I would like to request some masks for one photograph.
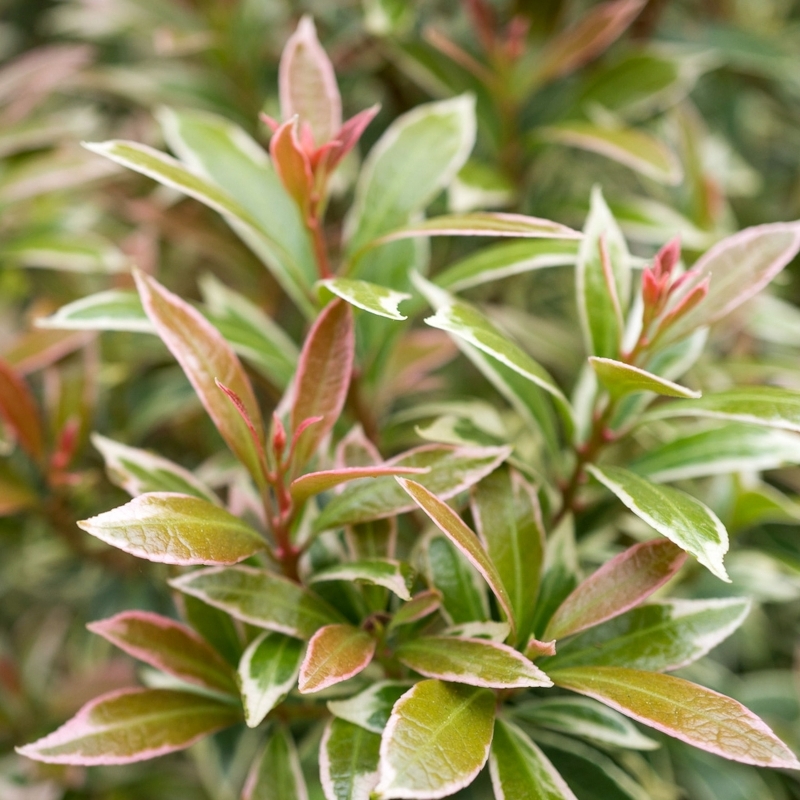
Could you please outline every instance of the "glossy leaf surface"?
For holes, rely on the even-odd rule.
[[[613,396],[618,397],[637,392],[647,391],[672,397],[691,398],[699,398],[701,393],[692,390],[631,365],[608,358],[592,357],[588,360],[600,380]]]
[[[381,736],[342,719],[334,717],[328,722],[320,744],[320,776],[326,800],[370,800],[371,794],[378,780],[378,768]]]
[[[441,592],[435,589],[421,591],[415,595],[395,612],[389,624],[390,630],[400,626],[413,623],[431,614],[441,606],[442,600]]]
[[[183,680],[212,690],[237,695],[238,691],[231,668],[208,643],[190,628],[174,620],[150,612],[140,611],[125,611],[110,618],[87,624],[89,630],[105,638],[130,655],[154,667]]]
[[[195,571],[171,580],[170,585],[182,592],[189,594],[250,624],[302,639],[309,639],[321,626],[342,621],[338,614],[316,595],[287,579],[270,572],[249,567],[240,566],[231,568],[212,568]]]
[[[494,696],[488,690],[425,679],[414,686],[395,705],[381,742],[379,771],[380,779],[376,791],[383,798],[439,798],[444,797],[471,783],[486,762],[492,737],[494,720]]]
[[[244,652],[238,667],[238,672],[246,722],[249,727],[256,727],[264,718],[295,686],[304,654],[304,648],[301,641],[282,633],[272,631],[263,633],[253,640]]]
[[[400,313],[399,304],[404,300],[410,299],[411,295],[404,292],[399,292],[367,281],[338,277],[320,281],[319,285],[353,306],[379,316],[395,320],[404,320],[408,317]]]
[[[488,599],[485,584],[480,574],[461,551],[444,535],[433,535],[427,542],[426,551],[428,572],[431,584],[436,586],[441,595],[442,612],[446,619],[456,624],[489,619]]]
[[[578,667],[555,671],[551,676],[557,685],[594,698],[646,725],[701,749],[732,760],[760,766],[800,769],[800,764],[792,753],[758,717],[738,702],[711,690],[672,676],[618,667]]]
[[[670,541],[659,539],[633,546],[606,563],[582,583],[566,598],[553,615],[543,635],[543,639],[562,639],[619,615],[642,602],[675,575],[685,561],[686,554]]]
[[[386,559],[371,559],[344,563],[325,568],[315,573],[310,579],[310,583],[341,580],[351,582],[361,582],[387,588],[404,600],[411,600],[410,587],[413,583],[414,573],[413,568],[404,562]]]
[[[376,640],[366,632],[351,625],[336,624],[322,627],[311,638],[299,673],[299,689],[301,693],[316,692],[352,677],[367,667],[371,661],[376,645]]]
[[[162,563],[185,565],[234,564],[264,549],[265,543],[261,535],[244,522],[218,506],[194,496],[163,492],[140,495],[123,506],[77,523],[82,529],[105,542],[138,557]]]
[[[599,467],[589,465],[588,470],[593,476],[615,494],[629,509],[663,535],[694,556],[715,575],[723,580],[729,580],[721,559],[728,550],[727,530],[711,510],[690,495],[670,487],[656,485],[633,473],[618,467],[607,466]]]
[[[386,681],[379,681],[374,683],[362,692],[348,699],[328,701],[328,709],[338,718],[344,720],[378,734],[382,733],[389,719],[393,707],[397,701],[409,688],[408,682]]]
[[[366,478],[375,478],[398,475],[424,474],[429,472],[429,468],[422,468],[378,465],[380,466],[348,467],[305,474],[292,482],[289,488],[293,500],[298,503],[302,503],[310,497],[350,481]]]
[[[51,734],[31,744],[18,748],[18,753],[35,760],[58,764],[89,765],[125,764],[148,759],[186,748],[201,738],[236,722],[240,716],[234,707],[188,692],[160,689],[125,689],[104,695],[88,703],[70,720]]]
[[[308,795],[298,755],[290,733],[281,726],[270,737],[261,757],[254,765],[243,790],[242,800],[308,800]]]
[[[395,651],[399,660],[414,671],[431,678],[489,688],[519,688],[537,686],[550,686],[551,682],[543,672],[517,651],[506,645],[481,639],[446,636],[422,636],[399,645]]]

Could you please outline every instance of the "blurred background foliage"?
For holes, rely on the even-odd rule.
[[[13,746],[52,729],[98,691],[130,684],[134,666],[84,630],[85,622],[133,607],[170,612],[164,569],[108,550],[77,530],[73,522],[121,503],[125,495],[107,480],[88,437],[91,431],[159,452],[225,486],[227,463],[214,456],[220,442],[181,373],[156,338],[132,333],[92,334],[36,328],[33,320],[94,291],[130,287],[129,265],[160,273],[184,297],[200,299],[201,277],[213,275],[299,340],[305,323],[255,256],[211,210],[82,150],[79,141],[126,138],[164,147],[155,114],[160,106],[211,111],[229,118],[266,144],[259,111],[277,115],[277,65],[281,48],[302,13],[311,13],[339,76],[346,116],[379,101],[382,111],[363,137],[362,154],[396,116],[424,101],[473,91],[478,99],[479,134],[475,152],[438,209],[510,209],[582,226],[591,186],[599,183],[638,255],[646,256],[677,232],[690,259],[733,230],[764,222],[800,218],[800,4],[797,0],[655,0],[636,6],[629,28],[601,37],[570,64],[557,49],[571,30],[584,37],[600,23],[575,29],[599,4],[574,0],[463,2],[224,0],[0,0],[0,356],[29,387],[47,439],[40,458],[32,458],[0,428],[0,791],[3,800],[235,798],[255,744],[248,736],[219,735],[181,756],[132,767],[85,771],[37,765],[13,755]],[[800,747],[796,652],[800,605],[800,472],[787,468],[770,474],[706,479],[707,495],[735,538],[728,562],[732,593],[753,596],[758,603],[742,631],[689,671],[691,676],[750,705],[796,750]],[[696,370],[710,386],[770,382],[800,390],[797,272],[789,269],[771,295],[760,297],[717,332]],[[572,376],[580,365],[570,275],[550,269],[471,289],[466,294],[498,311],[507,329],[558,377]],[[732,765],[672,743],[650,761],[629,753],[623,766],[657,799],[688,798],[800,798],[797,779]],[[328,220],[334,240],[359,163],[354,155],[340,172]],[[471,253],[471,242],[438,240],[432,245],[431,275]],[[612,536],[603,530],[579,541],[583,564],[601,564]],[[452,392],[492,395],[464,366],[444,372]],[[406,414],[382,419],[387,450],[413,434]],[[678,590],[688,596],[718,596],[721,587],[697,572]],[[283,388],[256,372],[264,405],[275,404]],[[211,306],[222,290],[206,277],[204,299]],[[452,357],[452,349],[432,356],[431,367]]]

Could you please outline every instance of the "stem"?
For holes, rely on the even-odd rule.
[[[319,274],[322,279],[331,278],[333,275],[328,255],[324,234],[316,208],[309,217],[307,221],[307,225],[312,237]]]

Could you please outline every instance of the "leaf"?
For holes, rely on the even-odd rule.
[[[734,632],[743,622],[750,609],[750,601],[740,598],[703,600],[675,600],[642,606],[588,631],[562,647],[556,657],[547,662],[548,668],[557,669],[576,666],[620,666],[651,671],[669,671],[681,668],[699,659]]]
[[[409,668],[427,677],[475,686],[503,689],[550,686],[551,682],[543,672],[517,651],[506,645],[481,639],[446,636],[424,636],[399,644],[395,650],[396,657]]]
[[[440,608],[442,601],[442,593],[436,589],[429,589],[418,593],[400,607],[393,615],[388,627],[389,631],[401,626],[414,623],[433,613]],[[448,541],[443,537],[439,537],[444,541]]]
[[[741,763],[778,768],[800,769],[800,764],[792,753],[758,717],[738,702],[711,690],[672,676],[618,667],[593,667],[558,670],[550,675],[557,685],[596,699],[634,719],[701,749]]]
[[[313,693],[350,678],[359,673],[369,665],[376,647],[376,640],[363,630],[347,624],[335,624],[322,627],[311,638],[299,673],[299,692],[304,693]]]
[[[532,630],[536,603],[539,590],[544,554],[544,535],[538,499],[533,488],[526,484],[517,473],[511,473],[506,469],[497,469],[473,488],[471,508],[477,531],[509,594],[518,627],[517,642],[525,642]]]
[[[483,580],[478,572],[446,535],[433,535],[427,541],[426,554],[430,582],[442,596],[442,612],[446,619],[456,624],[489,619],[488,600]]]
[[[631,393],[647,391],[671,397],[692,398],[699,398],[701,393],[687,388],[661,377],[629,364],[606,358],[591,356],[589,361],[594,371],[604,385],[614,397],[620,397]]]
[[[577,240],[524,240],[498,244],[483,248],[450,266],[434,278],[436,284],[453,292],[459,292],[491,281],[522,274],[529,271],[550,267],[573,265],[576,261],[579,244]]]
[[[161,563],[185,565],[234,564],[264,549],[265,541],[259,534],[243,521],[218,506],[193,496],[167,492],[153,492],[138,497],[118,508],[76,523],[85,531],[105,542],[140,558]]]
[[[392,709],[397,701],[409,688],[409,682],[387,681],[379,681],[353,697],[343,700],[332,700],[327,703],[329,711],[337,717],[374,733],[381,734],[385,727],[390,717]]]
[[[591,699],[579,697],[562,697],[551,699],[540,699],[528,701],[512,708],[514,716],[529,723],[572,736],[578,736],[596,743],[629,749],[652,750],[659,747],[659,743],[641,733],[626,717]]]
[[[573,72],[584,64],[601,54],[619,37],[638,15],[645,4],[645,0],[617,0],[596,5],[573,25],[553,38],[549,43],[541,57],[534,79],[539,83],[547,82]]]
[[[748,228],[727,238],[713,246],[693,265],[692,273],[696,275],[691,285],[695,286],[710,276],[710,285],[705,300],[678,320],[669,330],[665,338],[670,340],[681,338],[699,327],[709,325],[723,318],[760,291],[793,259],[800,249],[800,222],[775,223]]]
[[[270,572],[249,567],[240,566],[232,568],[212,568],[195,571],[171,580],[170,585],[177,590],[196,597],[206,603],[227,612],[234,617],[250,624],[302,639],[309,639],[321,626],[342,621],[340,616],[317,596],[292,581]]]
[[[579,313],[587,349],[590,355],[613,358],[618,355],[623,332],[622,316],[626,313],[631,284],[629,257],[625,240],[599,188],[592,189],[590,211],[584,227],[584,235],[579,252],[576,269],[576,287]],[[608,255],[607,262],[603,257],[603,247]]]
[[[309,578],[309,582],[313,583],[339,580],[351,582],[356,582],[385,587],[404,600],[411,600],[410,588],[413,584],[414,578],[414,570],[408,563],[387,559],[366,559],[358,561],[353,561],[324,568],[316,572]]]
[[[303,643],[297,639],[278,632],[267,631],[255,638],[246,649],[239,663],[238,672],[246,723],[251,728],[259,725],[270,711],[287,695],[296,684],[304,652]]]
[[[356,186],[355,199],[345,225],[348,242],[347,252],[351,255],[376,238],[406,223],[413,215],[422,210],[446,187],[465,162],[474,144],[476,129],[474,99],[467,94],[452,99],[420,105],[395,120],[372,149],[365,160]]]
[[[361,280],[338,277],[320,281],[317,285],[323,287],[351,305],[379,316],[395,320],[404,320],[408,317],[401,314],[398,307],[401,301],[412,298],[410,294],[403,292],[398,292],[376,284]]]
[[[250,382],[240,362],[222,335],[193,308],[144,273],[136,271],[134,275],[144,308],[160,337],[180,365],[221,435],[236,456],[246,467],[258,485],[263,487],[265,479],[262,468],[263,458],[247,424],[234,405],[218,387],[218,382],[236,394],[241,401],[259,442],[264,441],[264,429],[259,408]]]
[[[127,446],[94,432],[91,436],[92,443],[104,458],[107,472],[111,481],[134,497],[153,492],[170,492],[191,495],[220,506],[219,498],[190,472],[165,458],[141,449]]]
[[[380,779],[375,793],[387,800],[394,798],[440,798],[451,794],[471,783],[487,761],[492,736],[494,719],[494,695],[487,690],[433,680],[424,680],[415,685],[395,705],[381,741],[379,772]]]
[[[680,435],[672,441],[648,451],[630,464],[631,470],[656,482],[667,482],[744,471],[752,472],[773,469],[786,465],[800,463],[800,437],[790,433],[734,423],[722,427],[685,436]]]
[[[587,469],[594,477],[611,491],[634,513],[660,533],[691,554],[721,580],[730,582],[721,560],[728,549],[728,536],[724,525],[709,508],[688,494],[669,487],[656,485],[629,471],[618,467],[589,465]]]
[[[544,140],[597,153],[618,162],[647,177],[660,183],[672,186],[679,184],[683,178],[681,163],[673,151],[659,139],[640,129],[623,127],[603,127],[587,122],[576,120],[536,129],[536,137]]]
[[[341,101],[333,66],[318,40],[313,20],[309,15],[303,15],[296,30],[288,40],[281,56],[279,71],[279,92],[282,119],[288,120],[297,115],[302,123],[308,123],[317,147],[335,138],[342,125]]]
[[[270,737],[260,759],[255,762],[242,792],[242,800],[308,800],[308,795],[297,751],[290,733],[283,727],[279,727]]]
[[[381,739],[379,735],[342,719],[334,718],[328,722],[320,744],[320,776],[326,800],[370,800],[371,793],[378,781],[378,767]]]
[[[547,371],[517,345],[500,332],[491,322],[473,307],[458,300],[452,304],[439,308],[434,316],[425,320],[426,324],[445,331],[467,342],[511,369],[551,395],[565,420],[571,424],[572,412],[564,394]]]
[[[607,562],[575,589],[556,610],[543,635],[543,639],[562,639],[617,616],[641,603],[676,574],[685,561],[685,553],[670,541],[657,539],[634,545]]]
[[[27,454],[38,461],[44,457],[44,437],[39,415],[39,410],[30,389],[16,369],[0,358],[0,419],[4,419],[8,428]]]
[[[234,707],[193,693],[161,689],[123,689],[103,695],[82,707],[74,717],[50,735],[16,750],[22,755],[42,762],[88,766],[125,764],[148,759],[184,749],[205,736],[235,723],[240,716]]]
[[[505,447],[456,447],[444,445],[425,445],[397,456],[386,462],[386,466],[401,467],[430,468],[429,472],[420,478],[420,482],[442,499],[447,499],[467,489],[497,467],[509,455],[510,449]],[[392,517],[417,507],[392,477],[385,477],[363,484],[348,487],[326,505],[314,523],[314,530],[319,531],[351,524]]]
[[[301,354],[295,379],[294,398],[291,414],[291,430],[296,433],[301,423],[310,418],[321,416],[322,420],[307,428],[297,442],[293,459],[294,469],[299,469],[317,450],[321,442],[332,429],[344,406],[352,373],[355,345],[352,312],[350,306],[340,300],[335,300],[324,309],[317,319],[308,335]]]
[[[130,655],[156,668],[185,681],[208,689],[238,696],[238,690],[230,667],[209,644],[190,628],[174,620],[153,613],[142,611],[126,611],[107,619],[89,623],[86,628],[103,637]]]
[[[366,478],[377,478],[387,476],[415,474],[425,474],[429,472],[430,468],[403,467],[380,465],[374,466],[348,467],[305,474],[291,482],[289,489],[295,504],[305,502],[309,497],[329,490],[348,481]]]
[[[127,271],[130,267],[128,258],[107,239],[87,231],[76,233],[43,233],[28,235],[7,244],[2,248],[3,255],[18,265],[29,268],[41,268],[80,273],[100,273],[113,274]]]
[[[641,417],[640,421],[644,423],[659,419],[665,419],[684,416],[719,419],[742,422],[778,429],[800,432],[800,393],[772,386],[753,386],[736,388],[712,394],[708,394],[699,399],[676,401],[658,406]]]
[[[481,236],[531,238],[581,239],[581,233],[559,223],[544,219],[513,213],[484,211],[444,215],[416,222],[390,232],[371,242],[368,246],[373,247],[400,239],[431,236]]]
[[[489,764],[494,795],[497,800],[578,800],[559,773],[542,752],[523,731],[508,721],[496,719]]]
[[[0,517],[9,516],[36,506],[39,502],[39,498],[29,485],[4,465],[0,465]]]

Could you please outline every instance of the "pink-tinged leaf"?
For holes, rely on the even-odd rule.
[[[466,213],[445,215],[424,220],[391,232],[370,243],[370,247],[376,246],[400,239],[435,236],[477,236],[531,238],[580,239],[583,234],[564,225],[548,220],[519,214],[500,212],[468,212]]]
[[[159,689],[125,689],[104,695],[88,703],[70,720],[53,733],[33,743],[16,749],[20,754],[32,759],[49,763],[80,765],[117,765],[150,759],[185,748],[211,733],[234,724],[240,719],[240,713],[232,706],[189,692]]]
[[[410,624],[426,617],[434,612],[440,607],[442,599],[441,592],[435,589],[421,591],[415,595],[407,602],[402,605],[395,613],[389,625],[390,630],[403,625]]]
[[[197,311],[176,295],[167,290],[151,277],[136,270],[134,275],[144,308],[160,337],[179,363],[218,430],[233,452],[246,467],[259,485],[265,485],[259,455],[247,426],[239,412],[217,386],[217,380],[237,395],[240,399],[259,437],[264,439],[264,426],[251,384],[238,358],[222,335]]]
[[[123,506],[77,523],[85,531],[111,545],[140,558],[161,563],[183,565],[224,565],[235,564],[264,549],[264,539],[247,524],[220,507],[198,497],[168,492],[154,492],[139,496]]]
[[[310,497],[352,480],[400,475],[423,474],[430,472],[430,468],[420,468],[382,465],[384,466],[349,467],[306,474],[293,481],[290,486],[290,492],[295,503],[302,503]]]
[[[310,16],[303,16],[295,32],[288,41],[281,56],[279,71],[279,93],[282,118],[286,120],[296,115],[310,126],[317,147],[333,139],[342,126],[341,100],[332,64],[318,40],[314,24]]]
[[[303,149],[298,139],[297,130],[298,126],[297,117],[284,122],[273,135],[270,141],[270,153],[273,164],[285,188],[298,205],[304,214],[308,213],[310,200],[314,185],[314,179],[310,159]]]
[[[10,347],[3,352],[3,359],[21,375],[30,374],[51,365],[67,355],[79,349],[95,338],[96,334],[92,331],[74,331],[40,329],[27,332],[14,340]]]
[[[258,454],[263,473],[266,473],[267,469],[266,455],[263,442],[241,398],[232,390],[219,381],[215,379],[216,385],[228,398],[244,422],[250,434],[253,445]]]
[[[593,698],[642,723],[699,748],[731,760],[759,766],[800,770],[800,763],[791,751],[762,720],[737,701],[706,688],[673,676],[625,668],[590,666],[552,671],[551,677],[556,685]]]
[[[481,687],[503,689],[552,686],[552,682],[543,672],[518,651],[507,645],[483,639],[446,636],[418,637],[400,645],[395,650],[397,658],[409,668],[427,677]]]
[[[525,656],[531,660],[541,657],[550,657],[556,655],[556,640],[546,641],[541,641],[531,637],[528,641],[524,651]]]
[[[324,437],[330,432],[339,416],[345,403],[353,367],[355,342],[352,312],[350,305],[340,300],[335,300],[324,309],[310,330],[300,357],[294,386],[295,396],[291,414],[291,427],[294,432],[302,422],[310,417],[321,416],[322,420],[307,430],[299,440],[295,449],[293,463],[295,470],[299,469],[314,453]]]
[[[544,639],[560,639],[574,634],[620,615],[641,603],[676,574],[688,556],[680,547],[665,539],[657,539],[635,545],[609,561],[584,581],[564,600],[551,619],[544,634]]]
[[[309,641],[305,657],[300,669],[298,689],[302,693],[313,693],[348,679],[359,673],[369,665],[376,647],[376,640],[363,630],[347,624],[335,624],[320,628]]]
[[[496,567],[482,546],[477,536],[461,519],[452,508],[418,483],[402,478],[395,478],[400,485],[437,526],[466,557],[484,578],[496,596],[510,626],[512,639],[516,636],[516,623],[511,600]]]
[[[800,221],[784,223],[774,223],[748,228],[719,242],[701,257],[693,267],[694,285],[699,285],[710,275],[710,282],[706,298],[674,323],[667,334],[668,340],[683,337],[698,327],[711,324],[723,318],[760,291],[794,258],[800,249]]]
[[[38,407],[28,386],[17,371],[5,361],[0,358],[0,415],[22,448],[34,459],[41,460],[44,454],[44,442]]]
[[[360,139],[364,131],[380,110],[381,105],[377,104],[360,112],[346,121],[336,135],[328,156],[328,168],[332,171],[352,149]]]
[[[645,5],[646,0],[616,0],[594,6],[575,24],[551,40],[542,57],[540,65],[534,79],[539,84],[571,73],[606,50],[625,30],[633,21]]]
[[[190,683],[213,690],[239,696],[232,669],[211,646],[194,631],[181,623],[154,613],[139,611],[125,611],[110,618],[87,624],[89,630],[105,638],[130,655],[156,668]]]
[[[338,443],[335,454],[335,466],[339,469],[355,467],[367,467],[380,465],[383,460],[381,455],[374,443],[367,438],[360,424],[356,424]]]

